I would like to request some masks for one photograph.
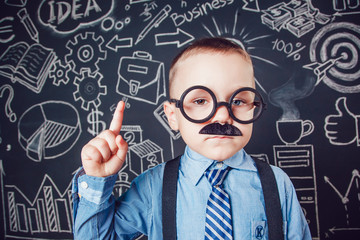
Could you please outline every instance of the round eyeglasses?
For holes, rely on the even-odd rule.
[[[211,119],[215,114],[218,107],[222,106],[226,107],[231,117],[236,121],[243,124],[248,124],[257,120],[261,115],[266,106],[260,93],[254,89],[249,87],[241,88],[235,91],[230,98],[228,102],[217,102],[216,96],[209,88],[202,86],[194,86],[187,89],[181,96],[180,100],[172,99],[168,101],[175,103],[176,108],[179,108],[185,118],[194,123],[202,123]]]

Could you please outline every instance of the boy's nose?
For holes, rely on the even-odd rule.
[[[218,107],[214,116],[213,119],[214,122],[225,123],[230,123],[231,117],[228,110],[226,106],[223,105]]]

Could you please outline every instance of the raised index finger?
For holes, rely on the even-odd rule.
[[[123,116],[124,112],[125,104],[123,101],[119,101],[117,105],[116,109],[114,113],[113,118],[110,124],[109,130],[110,130],[116,134],[117,135],[118,135],[120,131],[122,126]]]

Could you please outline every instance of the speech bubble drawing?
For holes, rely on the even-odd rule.
[[[41,24],[45,26],[51,27],[55,32],[65,34],[75,32],[79,27],[85,26],[92,25],[100,21],[104,18],[110,13],[111,13],[114,7],[114,0],[105,1],[93,0],[67,0],[59,1],[47,0],[43,0],[40,5],[38,9],[38,18]]]

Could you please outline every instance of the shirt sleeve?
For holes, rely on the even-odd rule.
[[[72,184],[73,210],[74,229],[73,230],[75,239],[115,239],[115,234],[113,224],[114,213],[115,209],[115,201],[112,195],[113,187],[117,178],[117,175],[113,175],[105,178],[88,176],[81,167],[74,176]]]
[[[73,179],[73,185],[72,190],[73,194],[74,226],[74,235],[75,239],[134,239],[143,233],[147,235],[151,216],[150,211],[152,204],[151,198],[152,194],[152,185],[149,179],[152,171],[148,171],[136,177],[132,182],[130,187],[117,201],[112,194],[114,185],[117,179],[117,174],[103,178],[98,177],[87,176],[82,168],[75,175]]]
[[[281,169],[277,167],[271,166],[275,174],[281,199],[283,216],[284,226],[285,240],[312,240],[310,230],[302,209],[297,197],[295,189],[290,179],[286,173]]]

